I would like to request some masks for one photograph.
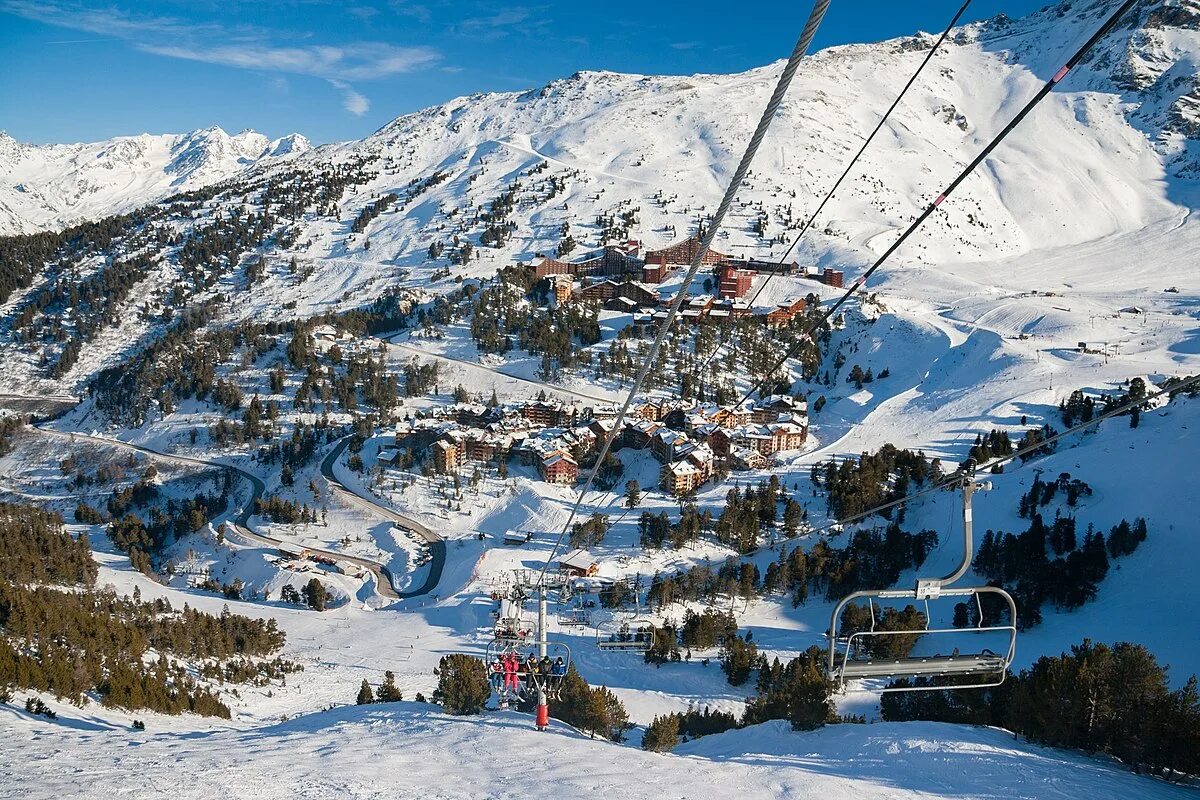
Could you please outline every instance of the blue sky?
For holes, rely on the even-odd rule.
[[[398,115],[468,93],[532,88],[584,68],[656,74],[739,71],[787,56],[810,8],[808,1],[766,4],[627,0],[509,4],[471,0],[161,0],[0,0],[0,128],[21,140],[37,142],[87,141],[143,132],[180,132],[217,124],[232,133],[250,127],[273,137],[299,131],[318,143],[362,137]],[[817,39],[818,47],[942,29],[963,0],[859,0],[834,2]],[[1045,4],[1027,0],[974,0],[963,19],[976,20],[1002,12],[1018,17]]]

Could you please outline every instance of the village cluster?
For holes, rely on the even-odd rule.
[[[596,303],[608,310],[634,313],[647,311],[655,324],[667,318],[667,308],[675,296],[661,294],[656,286],[663,283],[676,267],[690,264],[700,247],[700,237],[695,235],[673,245],[641,255],[641,243],[636,240],[607,245],[587,259],[571,262],[545,257],[533,265],[536,278],[550,280],[557,303],[580,302]],[[789,263],[736,259],[710,248],[700,263],[713,270],[714,278],[710,285],[715,292],[689,297],[681,311],[682,320],[695,324],[705,317],[715,320],[755,316],[756,312],[745,298],[750,292],[754,278],[761,274],[781,274],[810,279],[831,287],[842,288],[844,281],[844,272],[827,268],[820,272],[810,271],[796,262]],[[799,298],[759,313],[768,325],[783,325],[807,307],[805,299]]]
[[[587,407],[551,400],[538,399],[510,405],[455,404],[420,412],[396,423],[394,447],[380,451],[379,460],[384,465],[427,458],[436,474],[458,474],[470,463],[505,463],[512,461],[535,468],[542,481],[570,486],[579,480],[580,463],[589,461],[613,426],[617,410],[612,406]],[[660,486],[665,493],[685,496],[715,477],[731,470],[764,469],[774,455],[802,448],[807,438],[807,402],[787,395],[778,395],[732,407],[676,400],[649,401],[638,406],[614,439],[613,452],[625,449],[648,450],[661,463]]]

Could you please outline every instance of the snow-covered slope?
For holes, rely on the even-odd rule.
[[[0,771],[10,787],[21,786],[25,798],[177,797],[181,798],[499,798],[586,797],[659,798],[737,797],[741,798],[822,797],[831,800],[882,800],[886,798],[1011,798],[1087,797],[1100,800],[1136,797],[1146,800],[1181,800],[1195,795],[1187,789],[1146,779],[1087,758],[1016,742],[1003,731],[926,723],[842,725],[800,734],[777,722],[694,741],[674,755],[653,754],[589,739],[557,723],[548,734],[531,730],[526,717],[508,713],[476,718],[449,718],[428,706],[402,702],[380,710],[351,707],[307,716],[263,729],[192,734],[131,733],[84,725],[75,730],[17,719],[10,708],[0,708],[2,737],[21,754]]]
[[[542,202],[526,190],[514,215],[518,233],[504,255],[528,255],[553,248],[562,222],[585,223],[625,202],[641,209],[633,233],[655,247],[694,227],[699,215],[711,211],[783,64],[778,63],[737,75],[658,77],[587,71],[529,92],[469,96],[398,119],[364,140],[312,153],[313,161],[359,154],[379,156],[389,166],[362,199],[441,169],[452,177],[406,213],[383,216],[370,227],[371,243],[406,261],[424,258],[424,246],[452,229],[437,209],[485,204],[527,168],[546,160],[550,173],[567,174],[565,192]],[[1078,68],[927,226],[918,244],[902,255],[927,261],[990,258],[1124,233],[1173,216],[1191,197],[1185,176],[1195,171],[1195,81],[1200,43],[1195,3],[1145,3]],[[1015,22],[1002,18],[961,28],[925,72],[818,226],[811,255],[839,258],[838,245],[865,254],[879,251],[993,135],[1076,48],[1113,4],[1097,1],[1056,6]],[[725,249],[741,244],[738,254],[783,252],[770,238],[810,211],[923,56],[933,37],[921,36],[878,43],[829,48],[805,62],[740,199],[746,204],[731,222]],[[770,216],[765,241],[750,231],[756,209]]]
[[[259,133],[248,130],[232,136],[216,126],[183,134],[123,136],[101,142],[39,146],[20,142],[0,131],[0,235],[62,227],[76,221],[92,219],[138,207],[172,193],[204,186],[229,177],[265,159],[276,159],[309,150],[308,139],[296,133],[273,141]]]

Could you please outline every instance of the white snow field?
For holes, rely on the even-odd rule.
[[[0,781],[13,791],[0,796],[38,800],[54,798],[170,797],[179,799],[238,798],[323,800],[327,798],[639,798],[826,798],[830,800],[890,800],[896,798],[1044,800],[1088,798],[1092,800],[1183,800],[1196,797],[1191,790],[1139,777],[1097,760],[1019,743],[1003,731],[932,723],[843,725],[807,733],[796,733],[778,721],[683,744],[675,754],[658,755],[591,739],[557,722],[544,734],[532,730],[524,717],[508,712],[473,718],[448,718],[432,706],[405,702],[381,708],[347,708],[313,714],[255,730],[159,734],[96,729],[52,730],[17,719],[0,709],[0,731],[22,756],[0,767]]]

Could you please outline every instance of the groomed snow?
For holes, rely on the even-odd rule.
[[[327,798],[618,798],[639,799],[726,797],[748,800],[821,797],[830,800],[894,800],[898,798],[1046,800],[1088,797],[1092,800],[1182,800],[1196,796],[1192,791],[1141,777],[1089,758],[1018,743],[1005,732],[929,723],[842,725],[798,734],[779,721],[683,744],[676,754],[653,754],[592,739],[556,722],[548,733],[534,732],[528,718],[509,712],[474,718],[449,718],[428,705],[402,703],[382,708],[342,708],[254,730],[191,734],[164,734],[32,725],[7,709],[0,710],[0,731],[6,741],[18,744],[20,757],[0,768],[0,778],[27,800],[113,797],[234,798],[323,800]]]

